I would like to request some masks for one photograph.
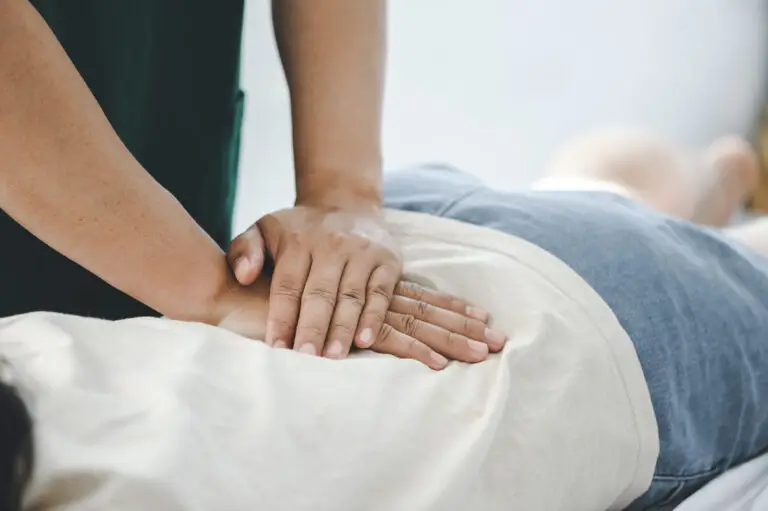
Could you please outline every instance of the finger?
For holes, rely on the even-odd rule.
[[[367,283],[370,271],[366,266],[353,260],[348,262],[344,270],[339,287],[336,306],[328,335],[325,356],[331,358],[343,358],[347,356],[358,328],[360,317],[365,304]]]
[[[507,337],[501,332],[491,329],[483,322],[456,312],[432,305],[426,301],[420,301],[397,294],[397,289],[390,304],[389,311],[410,316],[421,321],[437,326],[454,333],[462,335],[470,339],[486,343],[491,351],[499,351],[503,348]]]
[[[445,368],[448,363],[447,359],[427,346],[423,343],[398,331],[385,323],[377,336],[377,342],[370,348],[376,352],[390,354],[402,358],[414,359],[421,362],[431,368],[437,370]]]
[[[259,275],[263,267],[265,257],[264,254],[264,241],[258,226],[254,224],[231,242],[227,252],[227,260],[236,278],[241,285],[249,285],[253,283]]]
[[[356,345],[360,348],[368,348],[376,342],[376,338],[383,324],[396,284],[400,277],[398,269],[390,265],[381,265],[373,270],[367,283],[365,302],[358,326],[356,337]]]
[[[410,282],[401,280],[398,283],[395,290],[395,294],[413,299],[418,301],[422,301],[443,309],[449,310],[475,319],[483,322],[487,322],[489,318],[488,312],[481,308],[470,304],[465,301],[447,293],[442,292]]]
[[[300,309],[300,304],[311,263],[310,253],[298,249],[287,249],[276,262],[270,289],[269,308],[265,343],[278,347],[285,347],[290,348],[293,344],[295,329]]]
[[[315,355],[322,353],[331,321],[335,310],[339,285],[346,262],[345,259],[329,257],[318,259],[313,259],[306,284],[303,293],[294,343],[294,349],[306,354]]]
[[[484,343],[470,339],[465,336],[451,332],[445,329],[429,323],[424,322],[409,315],[391,312],[387,314],[386,324],[398,331],[421,342],[427,346],[450,359],[473,363],[485,360],[489,352],[489,347]]]

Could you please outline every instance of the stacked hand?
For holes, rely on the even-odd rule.
[[[344,358],[353,345],[420,361],[435,369],[444,368],[448,358],[472,363],[484,360],[490,351],[500,351],[506,336],[487,327],[488,314],[455,297],[400,280],[402,266],[397,244],[376,215],[327,210],[315,207],[298,206],[268,215],[233,241],[228,253],[228,259],[239,283],[247,287],[230,301],[221,325],[253,338],[263,337],[266,343],[279,348],[290,348],[304,353],[335,358]],[[276,262],[271,284],[259,277],[264,261],[265,247]]]

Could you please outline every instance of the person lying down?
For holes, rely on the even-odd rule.
[[[0,375],[17,389],[34,421],[35,469],[24,496],[25,508],[37,510],[252,510],[254,505],[271,511],[338,510],[406,511],[487,510],[579,511],[670,509],[718,474],[768,449],[768,344],[768,222],[722,230],[697,224],[724,225],[757,180],[753,153],[738,140],[719,141],[698,161],[654,138],[629,132],[603,134],[576,142],[566,150],[538,189],[513,193],[492,190],[467,175],[442,167],[427,167],[391,176],[387,185],[390,224],[401,240],[408,279],[467,299],[490,312],[494,327],[509,334],[504,350],[475,365],[452,363],[436,372],[415,361],[362,352],[340,361],[271,348],[211,326],[145,318],[113,322],[37,312],[0,320],[0,353],[7,362]]]

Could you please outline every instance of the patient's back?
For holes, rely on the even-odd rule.
[[[43,313],[0,319],[0,354],[10,359],[36,422],[37,470],[28,496],[31,507],[54,510],[63,498],[75,503],[73,510],[117,509],[251,510],[255,502],[269,511],[337,510],[422,511],[536,509],[621,509],[648,487],[659,445],[648,392],[632,345],[613,314],[593,290],[566,265],[532,244],[497,232],[423,215],[391,212],[389,223],[402,242],[408,277],[466,298],[490,311],[497,327],[510,334],[504,351],[475,366],[456,363],[437,373],[416,362],[366,352],[340,362],[271,348],[213,327],[147,318],[114,322]]]

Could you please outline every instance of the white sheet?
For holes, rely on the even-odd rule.
[[[713,481],[676,508],[677,511],[768,511],[768,453],[726,473]]]

